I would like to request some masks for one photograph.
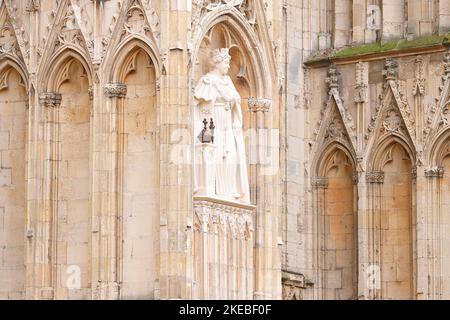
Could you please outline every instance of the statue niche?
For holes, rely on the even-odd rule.
[[[213,50],[210,59],[212,70],[201,78],[195,90],[194,96],[195,108],[194,114],[196,142],[195,186],[194,191],[195,196],[210,197],[249,204],[250,196],[243,131],[243,118],[241,106],[241,98],[228,74],[230,67],[231,57],[227,48]]]

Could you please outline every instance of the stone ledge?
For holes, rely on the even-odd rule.
[[[194,196],[194,202],[205,202],[213,204],[225,206],[242,209],[250,211],[253,213],[256,211],[256,206],[239,202],[236,202],[224,199],[208,197],[196,196]]]
[[[445,47],[450,46],[450,32],[443,35],[433,35],[417,37],[411,40],[403,39],[399,39],[382,42],[377,42],[351,46],[346,47],[336,50],[329,49],[312,56],[306,59],[305,64],[306,66],[320,65],[332,61],[337,61],[335,62],[350,60],[350,61],[357,60],[366,59],[368,60],[381,58],[390,55],[399,55],[418,52],[422,53],[429,51],[442,51]]]

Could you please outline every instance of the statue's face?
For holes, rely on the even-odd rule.
[[[223,60],[223,61],[216,65],[216,69],[223,75],[227,75],[229,71],[230,67],[230,60],[228,59]]]

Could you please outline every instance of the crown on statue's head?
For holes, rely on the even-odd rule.
[[[230,54],[229,53],[229,48],[221,48],[217,49],[214,49],[212,52],[212,60],[213,64],[218,64],[226,60],[230,60],[231,58]]]

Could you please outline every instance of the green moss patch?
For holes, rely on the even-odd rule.
[[[450,44],[450,33],[440,36],[439,35],[423,36],[415,38],[411,40],[393,40],[383,43],[373,43],[350,47],[345,48],[338,51],[333,54],[330,58],[341,58],[362,55],[372,54],[393,51],[424,47],[428,47],[441,44]]]

